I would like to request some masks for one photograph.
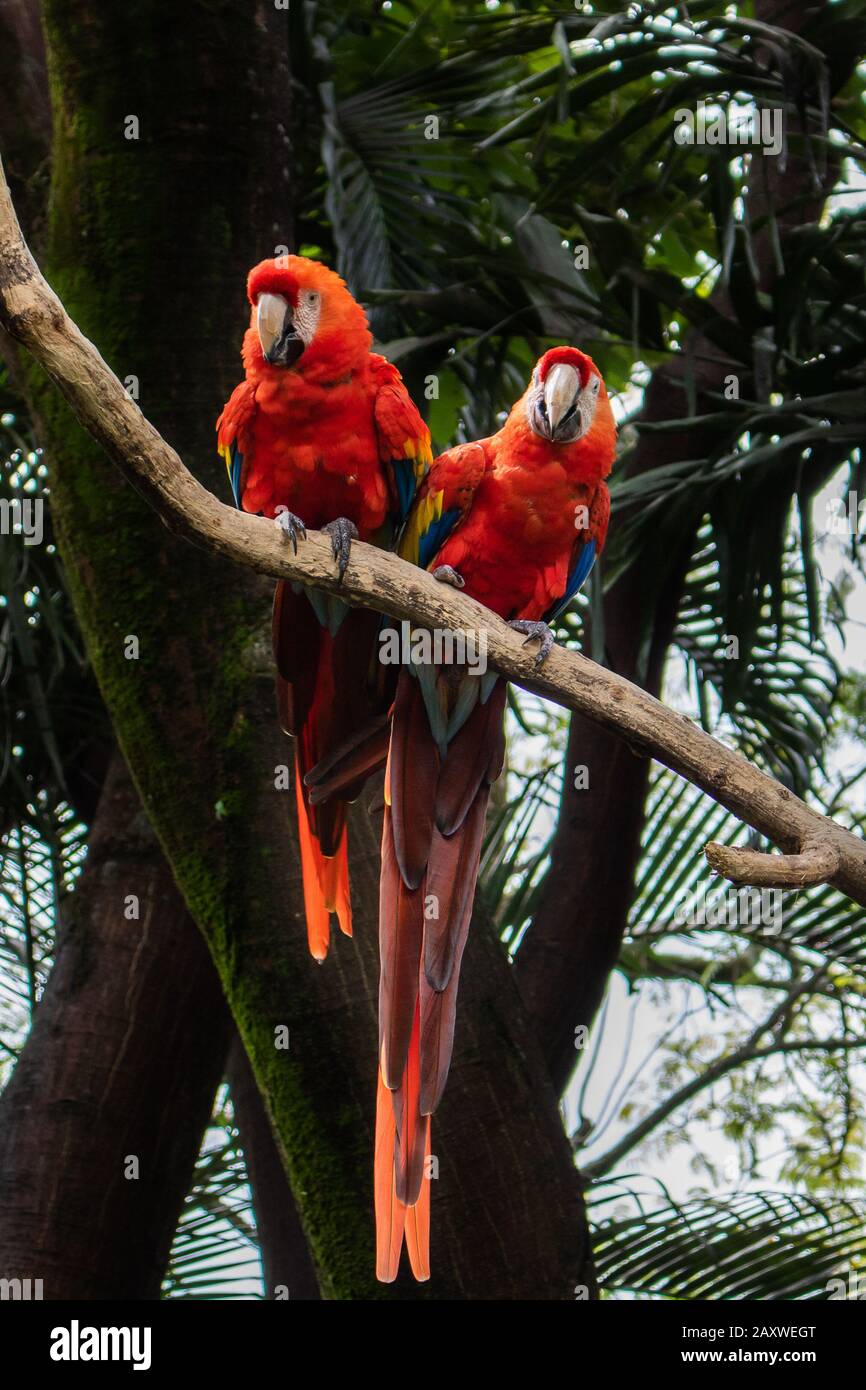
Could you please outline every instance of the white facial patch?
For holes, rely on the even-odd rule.
[[[534,433],[559,444],[573,443],[587,434],[592,425],[601,385],[600,378],[593,372],[583,388],[579,372],[568,363],[553,364],[542,384],[537,368],[533,375],[534,390],[528,394],[526,406],[527,419]]]
[[[580,394],[581,435],[586,434],[592,425],[599,395],[601,382],[599,377],[593,373]]]
[[[298,335],[306,347],[310,345],[315,335],[321,314],[322,302],[321,294],[316,290],[300,290],[297,303],[292,312],[293,324]]]

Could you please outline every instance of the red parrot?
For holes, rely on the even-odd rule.
[[[395,366],[371,351],[372,338],[364,312],[339,276],[321,263],[295,255],[261,262],[251,270],[246,286],[252,314],[242,345],[245,380],[235,388],[217,423],[218,449],[225,461],[237,507],[275,519],[295,549],[307,526],[328,531],[342,577],[353,537],[384,546],[392,545],[431,461],[430,434],[412,402]],[[308,936],[311,953],[321,962],[329,951],[330,913],[335,911],[342,931],[351,936],[345,806],[360,788],[348,787],[327,805],[311,807],[303,778],[314,765],[362,726],[371,709],[371,666],[379,620],[373,612],[349,608],[338,599],[280,581],[274,594],[273,631],[279,710],[284,729],[296,737],[296,791]]]
[[[402,669],[395,700],[387,768],[380,896],[380,1054],[375,1159],[378,1279],[389,1282],[396,1278],[404,1234],[415,1278],[429,1278],[430,1183],[425,1168],[430,1152],[430,1119],[441,1099],[451,1060],[460,965],[468,933],[490,789],[503,765],[505,683],[492,672],[480,675],[467,667],[416,664]],[[572,601],[604,545],[611,507],[605,479],[615,458],[615,424],[602,377],[590,358],[572,347],[549,350],[536,365],[529,386],[500,431],[491,438],[457,447],[439,457],[421,486],[399,547],[401,554],[474,597],[539,646],[537,662],[544,660],[554,639],[547,625]]]

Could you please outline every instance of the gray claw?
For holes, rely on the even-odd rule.
[[[508,627],[525,636],[524,646],[536,639],[539,643],[539,649],[535,659],[535,666],[540,667],[544,662],[554,644],[553,634],[547,624],[541,621],[521,620],[508,621]]]
[[[439,582],[448,584],[458,589],[463,589],[465,586],[465,582],[461,575],[450,565],[443,565],[436,568],[432,573],[432,577]]]
[[[321,529],[331,537],[333,556],[338,566],[339,577],[342,582],[350,556],[352,540],[358,539],[359,534],[356,525],[346,518],[339,518],[327,524]]]
[[[304,523],[294,514],[287,510],[282,510],[275,518],[275,522],[278,527],[292,544],[294,553],[297,554],[298,544],[298,538],[305,539],[307,535]]]

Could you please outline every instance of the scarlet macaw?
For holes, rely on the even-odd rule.
[[[459,972],[470,920],[490,787],[503,766],[505,683],[492,672],[480,676],[464,669],[417,666],[402,669],[394,706],[386,782],[380,897],[380,1051],[375,1160],[378,1277],[388,1283],[396,1277],[404,1234],[415,1278],[429,1278],[430,1182],[424,1178],[430,1150],[430,1119],[443,1093],[452,1053]],[[440,455],[421,486],[400,545],[400,553],[473,596],[539,645],[537,662],[544,660],[554,639],[547,625],[572,601],[604,545],[611,506],[605,479],[615,458],[615,424],[602,377],[590,358],[572,347],[549,350],[536,365],[528,388],[497,435]]]
[[[307,526],[328,531],[342,576],[353,538],[391,546],[431,461],[430,436],[395,367],[371,350],[372,339],[364,312],[338,275],[317,261],[292,255],[261,262],[250,271],[247,287],[252,316],[241,347],[246,379],[234,390],[217,423],[219,451],[225,461],[237,507],[276,519],[295,549]],[[348,607],[337,599],[279,582],[274,597],[273,634],[279,709],[284,729],[296,736],[296,792],[309,948],[322,961],[329,950],[330,912],[336,912],[341,930],[351,936],[345,805],[359,790],[351,786],[324,806],[310,806],[303,775],[362,725],[370,709],[369,677],[378,621],[376,614]]]

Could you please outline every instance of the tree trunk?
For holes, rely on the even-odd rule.
[[[222,1069],[229,1036],[228,1012],[203,941],[195,932],[121,758],[116,755],[101,798],[81,883],[67,901],[68,923],[58,941],[56,961],[24,1050],[0,1099],[0,1270],[6,1278],[42,1278],[45,1299],[156,1299]]]
[[[38,0],[0,0],[0,127],[4,167],[17,208],[31,230],[31,248],[39,248],[39,230],[43,222],[51,128],[50,107],[47,98],[44,46],[40,24]]]
[[[73,943],[58,942],[62,963],[39,1004],[38,1025],[25,1044],[15,1083],[2,1102],[3,1204],[0,1208],[0,1268],[44,1268],[44,1249],[60,1260],[49,1282],[76,1297],[103,1297],[123,1287],[130,1297],[156,1297],[214,1093],[214,1058],[224,1046],[230,1021],[219,982],[197,928],[180,899],[158,842],[147,826],[131,779],[109,738],[107,720],[95,720],[90,734],[79,728],[64,769],[67,798],[78,816],[92,829],[90,865],[71,909],[88,913]],[[20,214],[31,228],[31,244],[40,245],[44,228],[50,163],[51,113],[38,0],[0,0],[0,149]],[[118,1194],[113,1144],[120,1125],[111,1126],[118,1107],[140,1090],[146,1101],[135,1147],[152,1188],[136,1228],[134,1263],[130,1263],[125,1202],[140,1190],[133,1181]],[[118,886],[100,861],[108,846],[118,862],[134,861],[136,893],[142,900],[168,906],[152,915],[147,951],[133,950],[141,925],[118,916]],[[35,1146],[66,1154],[62,1193],[71,1192],[75,1211],[101,1210],[105,1192],[112,1193],[111,1211],[96,1242],[87,1226],[87,1277],[78,1278],[78,1241],[82,1238],[81,1220],[72,1228],[53,1165],[31,1161]],[[100,1106],[95,1129],[86,1121],[94,1109],[97,1080],[92,1065],[74,1065],[50,1039],[63,1038],[68,1027],[74,1040],[86,1031],[89,1059],[102,1059],[104,1072],[118,1059],[115,1090]],[[98,973],[80,993],[69,987],[69,959],[85,939],[88,959],[98,956]],[[167,955],[191,966],[176,973],[161,968],[159,942]],[[158,991],[159,1010],[128,1009],[128,999],[149,999]],[[7,364],[17,379],[21,368],[10,345],[4,344]],[[114,770],[99,822],[96,815],[110,766]],[[67,1114],[81,1121],[58,1129]]]
[[[271,1125],[241,1040],[235,1032],[228,1059],[227,1073],[235,1119],[239,1132],[252,1194],[262,1267],[265,1296],[269,1301],[279,1296],[303,1301],[320,1300],[319,1287],[295,1201],[288,1183]]]

